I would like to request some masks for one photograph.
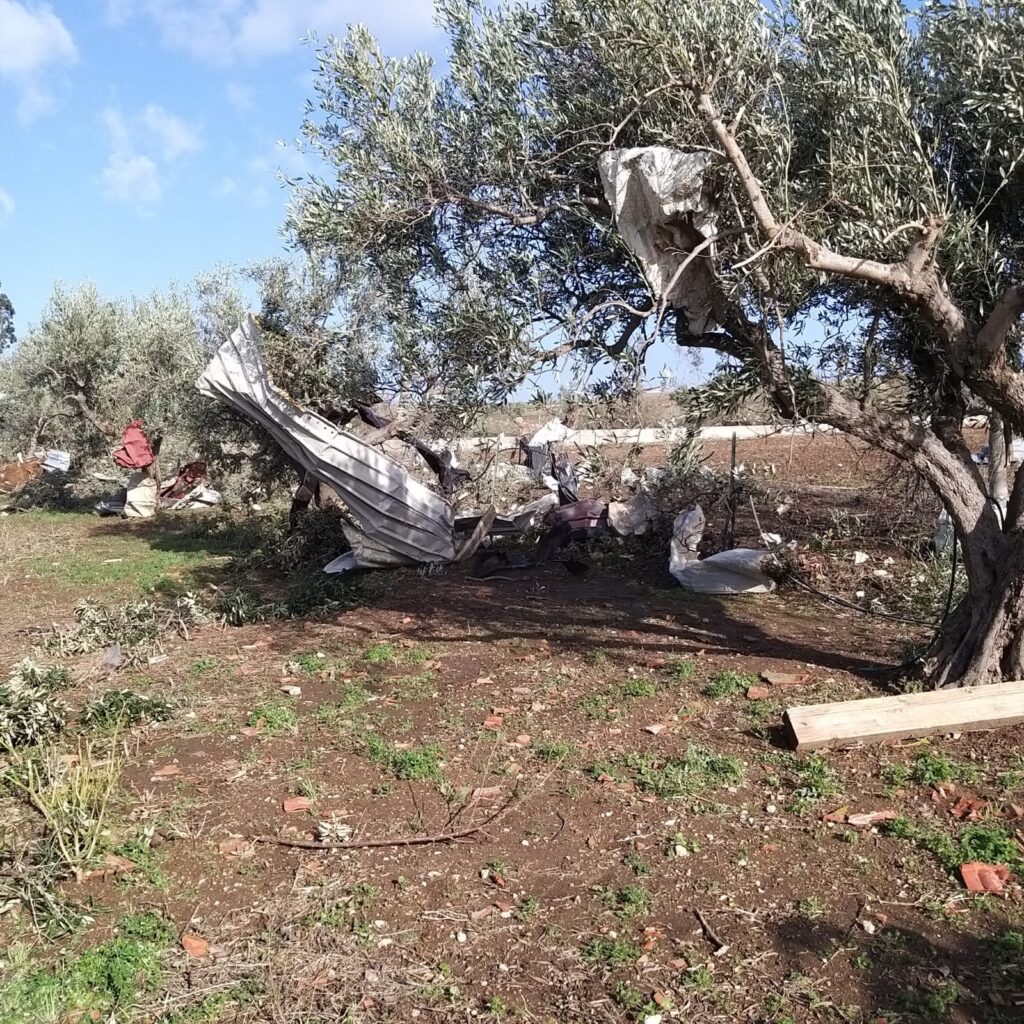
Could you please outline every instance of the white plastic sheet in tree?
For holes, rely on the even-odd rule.
[[[453,512],[448,502],[415,479],[395,461],[312,412],[303,410],[272,385],[263,363],[259,347],[259,329],[250,315],[218,350],[196,384],[201,393],[222,400],[263,427],[291,459],[318,480],[331,486],[343,500],[356,529],[349,533],[358,567],[370,568],[436,561],[448,561],[454,558]]]
[[[717,233],[714,198],[708,187],[707,173],[716,156],[706,151],[685,151],[660,146],[608,151],[599,157],[599,170],[607,199],[624,242],[640,262],[654,295],[670,306],[685,311],[690,332],[698,336],[716,327],[709,315],[713,284],[699,254],[680,274],[681,266],[695,246]]]

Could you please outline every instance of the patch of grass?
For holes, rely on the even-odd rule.
[[[167,922],[155,913],[126,918],[119,927],[117,937],[101,945],[67,957],[54,968],[39,968],[26,964],[11,974],[0,990],[0,1020],[5,1024],[37,1024],[42,1021],[67,1020],[81,1012],[84,1018],[128,1020],[141,995],[154,989],[161,978],[160,951],[173,939],[174,934]]]
[[[957,835],[953,835],[932,824],[921,824],[905,818],[900,818],[886,824],[884,832],[892,837],[911,842],[919,848],[931,854],[952,874],[958,874],[960,865],[974,861],[1005,865],[1016,874],[1024,870],[1024,856],[1011,830],[1003,825],[986,822],[969,824]]]
[[[584,961],[592,965],[607,968],[624,968],[632,966],[641,956],[641,950],[633,943],[626,939],[603,936],[591,939],[579,950]]]
[[[324,668],[327,664],[327,657],[323,654],[318,652],[316,653],[308,653],[299,655],[289,661],[286,666],[289,671],[301,672],[305,674],[312,674]]]
[[[37,577],[57,579],[62,584],[76,588],[86,587],[109,588],[128,582],[143,590],[165,592],[170,583],[176,583],[172,575],[195,567],[211,559],[207,552],[168,550],[133,545],[130,551],[126,549],[124,559],[117,561],[107,561],[91,551],[64,553],[59,562],[55,564],[52,558],[41,557],[29,560],[27,567],[30,574]]]
[[[650,864],[634,850],[629,850],[623,856],[622,861],[623,865],[627,867],[637,876],[646,876],[651,874],[652,869]]]
[[[684,658],[675,661],[672,666],[671,673],[673,680],[677,682],[687,682],[693,679],[697,671],[697,666],[692,660]]]
[[[641,885],[633,884],[616,889],[599,888],[597,891],[606,907],[622,920],[628,920],[649,915],[653,909],[654,900],[650,893]]]
[[[132,691],[115,689],[108,691],[101,696],[87,703],[82,712],[81,719],[83,726],[109,731],[132,726],[144,721],[161,722],[171,719],[177,706],[175,702],[162,698],[145,696]]]
[[[365,661],[372,665],[385,665],[394,663],[397,659],[397,650],[393,644],[384,642],[376,644],[367,649],[363,656]]]
[[[686,968],[679,979],[685,987],[699,991],[708,991],[716,987],[713,973],[707,965],[699,964]]]
[[[251,710],[247,720],[247,726],[261,728],[269,735],[278,735],[297,730],[298,718],[294,707],[282,699],[273,699],[257,705]]]
[[[617,981],[613,990],[613,997],[616,1004],[622,1009],[630,1013],[643,1014],[651,1004],[648,998],[644,993],[626,981]]]
[[[532,919],[540,910],[540,901],[534,896],[528,895],[521,898],[513,912],[513,916],[517,921],[526,922]]]
[[[585,653],[584,657],[587,662],[592,665],[602,665],[608,662],[608,656],[606,652],[599,648],[591,648]]]
[[[588,718],[594,721],[603,722],[614,721],[618,716],[618,711],[614,708],[612,699],[607,693],[589,694],[580,700],[579,707],[580,711]]]
[[[441,764],[442,752],[437,744],[400,749],[372,732],[365,736],[365,744],[369,758],[383,769],[393,774],[396,778],[404,780],[441,782],[442,778]]]
[[[575,752],[575,748],[570,744],[561,740],[538,740],[531,749],[534,756],[539,759],[549,763],[560,762],[568,759]]]
[[[820,899],[815,896],[810,896],[798,901],[797,908],[798,913],[803,917],[809,920],[816,920],[822,917],[825,912],[825,908]]]
[[[811,754],[805,758],[794,761],[792,770],[798,784],[795,789],[792,809],[800,811],[816,801],[839,794],[842,790],[841,781],[825,757],[818,754]]]
[[[691,795],[709,789],[737,784],[742,780],[744,772],[742,764],[735,758],[716,754],[704,747],[692,744],[679,756],[665,758],[653,752],[631,753],[623,760],[595,765],[591,772],[597,777],[601,771],[620,781],[633,781],[638,789],[668,799]]]
[[[170,886],[170,879],[162,867],[164,857],[161,851],[152,849],[148,842],[140,839],[134,839],[117,848],[115,852],[133,862],[139,871],[122,876],[127,884],[132,884],[139,876],[149,884],[160,891],[167,891]]]
[[[433,692],[434,672],[430,671],[425,671],[420,673],[407,675],[389,680],[394,689],[396,697],[403,699],[413,699],[427,697]]]
[[[209,672],[213,670],[217,667],[218,663],[215,657],[207,655],[200,658],[193,662],[189,670],[192,675],[201,675]]]
[[[757,684],[757,677],[750,674],[742,673],[732,670],[726,670],[715,673],[709,680],[702,690],[703,694],[713,699],[725,699],[745,692],[750,687]]]
[[[484,1002],[484,1011],[496,1019],[503,1019],[508,1016],[511,1011],[510,1006],[499,996],[491,996]]]
[[[658,688],[656,683],[651,680],[638,676],[627,679],[620,687],[620,691],[623,696],[633,698],[645,698],[654,696],[657,692]]]
[[[909,772],[911,780],[920,785],[929,785],[956,782],[966,783],[976,781],[979,775],[977,767],[968,763],[955,761],[942,753],[928,750],[918,753],[914,759]]]

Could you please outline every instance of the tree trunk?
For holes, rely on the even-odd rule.
[[[966,686],[1024,678],[1024,538],[1019,533],[1005,534],[987,532],[966,539],[965,552],[969,583],[968,594],[940,628],[934,649],[925,660],[925,678],[936,688],[960,685]],[[984,572],[978,572],[977,566],[985,566]]]
[[[1009,499],[1008,470],[1009,453],[1004,422],[998,414],[992,413],[989,417],[989,445],[988,488],[990,500],[998,507],[1001,522],[1005,520]]]

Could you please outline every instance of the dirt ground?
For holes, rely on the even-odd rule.
[[[898,683],[886,672],[929,635],[929,627],[860,613],[787,586],[771,596],[725,600],[684,594],[667,575],[663,537],[592,551],[587,575],[573,577],[557,566],[480,582],[463,569],[367,575],[348,608],[320,617],[192,626],[187,637],[170,632],[138,666],[103,667],[103,651],[61,658],[40,649],[42,627],[71,621],[76,600],[94,598],[113,605],[186,589],[212,599],[238,585],[273,587],[275,581],[238,567],[251,541],[230,522],[183,518],[131,524],[70,512],[32,512],[0,520],[0,670],[28,656],[72,671],[65,750],[74,761],[91,742],[118,771],[94,858],[109,869],[65,876],[59,890],[92,919],[68,933],[48,938],[21,899],[1,900],[4,946],[0,1024],[40,1021],[287,1022],[463,1021],[612,1022],[1006,1021],[1024,1019],[1024,925],[1017,877],[995,896],[967,892],[958,865],[998,854],[1013,873],[1024,866],[1022,728],[794,756],[781,723],[786,706],[877,695]],[[877,458],[840,439],[742,442],[740,449],[762,527],[798,540],[804,564],[844,598],[921,618],[923,607],[899,602],[895,584],[927,575],[922,554],[934,523],[935,502]],[[10,754],[0,804],[5,879],[24,876],[46,851],[47,820],[9,780],[24,754]],[[114,687],[174,701],[170,719],[106,730],[74,724],[76,711]],[[332,851],[281,844],[321,835],[350,843],[405,842]],[[749,501],[738,510],[737,541],[758,535]],[[728,465],[729,442],[708,446],[712,465]],[[850,825],[848,816],[883,811],[892,820]],[[100,982],[72,982],[99,963]],[[140,919],[164,922],[143,936]],[[763,673],[788,675],[770,686]]]

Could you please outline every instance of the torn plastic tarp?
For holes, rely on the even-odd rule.
[[[776,584],[761,571],[772,554],[763,550],[737,548],[715,554],[698,560],[697,551],[705,525],[705,516],[699,504],[692,509],[679,514],[674,523],[670,551],[669,571],[682,587],[693,592],[712,595],[761,594],[773,591]]]
[[[263,427],[290,458],[313,477],[338,491],[355,529],[345,528],[359,568],[369,568],[448,560],[454,559],[453,513],[449,503],[415,479],[390,458],[313,413],[302,409],[271,385],[259,348],[260,330],[249,316],[218,350],[196,384],[201,393],[222,400]]]
[[[640,536],[646,533],[650,526],[658,517],[658,511],[652,500],[645,494],[641,492],[631,496],[626,502],[614,501],[608,503],[608,522],[613,531],[620,536]]]
[[[124,469],[135,470],[144,469],[155,461],[155,456],[147,436],[142,428],[142,420],[136,419],[127,424],[122,434],[121,446],[113,452],[113,459],[116,465]]]
[[[654,295],[668,305],[685,311],[690,332],[698,336],[716,327],[709,315],[714,285],[703,259],[696,257],[683,269],[684,262],[697,245],[716,234],[714,195],[709,188],[708,171],[717,158],[707,151],[687,151],[657,146],[605,152],[599,159],[599,170],[607,200],[613,211],[622,240],[640,262]]]

